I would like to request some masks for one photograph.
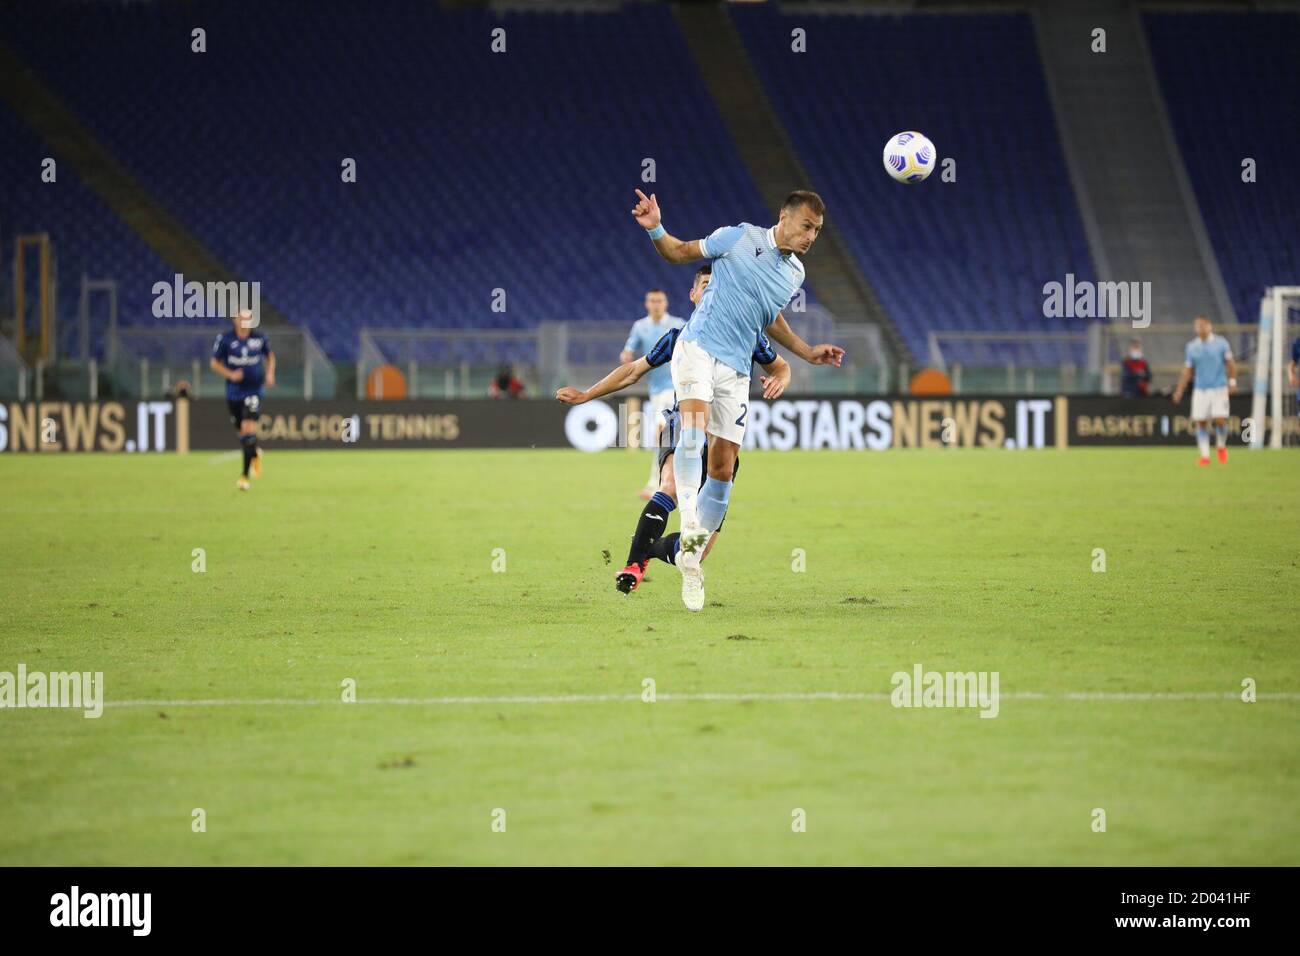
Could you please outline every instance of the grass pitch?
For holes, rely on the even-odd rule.
[[[0,462],[0,671],[103,671],[109,705],[98,721],[69,710],[0,710],[0,864],[1300,864],[1300,657],[1295,597],[1300,591],[1297,456],[1234,450],[1229,466],[1196,470],[1192,449],[746,454],[726,528],[706,565],[708,606],[698,616],[681,609],[677,571],[653,563],[648,584],[626,598],[612,588],[636,517],[647,458],[619,452],[274,452],[252,493],[236,492],[234,456],[5,456]],[[697,699],[706,695],[889,694],[893,673],[924,670],[999,672],[1003,698],[995,720],[970,709],[900,709],[883,699]],[[1258,682],[1258,703],[1235,700],[1245,677]],[[341,682],[351,678],[360,703],[341,703]],[[658,701],[642,703],[643,680],[654,679]],[[1093,832],[1094,808],[1106,811],[1106,833]],[[204,810],[207,832],[192,831],[194,809]],[[806,832],[792,832],[794,810],[806,813]],[[493,832],[494,810],[505,810],[505,832]],[[1068,698],[1079,691],[1139,697]]]

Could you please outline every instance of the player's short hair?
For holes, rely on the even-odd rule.
[[[652,289],[647,290],[646,295],[647,296],[654,294],[660,294],[666,296],[666,292],[661,288],[650,288]]]
[[[700,276],[711,275],[712,270],[710,262],[706,262],[696,271],[695,276],[696,281]]]
[[[814,215],[824,216],[826,209],[824,201],[817,193],[809,190],[795,190],[788,195],[781,206],[781,212],[796,210],[800,206],[807,206]]]

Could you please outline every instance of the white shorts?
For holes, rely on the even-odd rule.
[[[675,402],[675,394],[673,388],[669,388],[650,394],[649,399],[650,411],[655,419],[661,419],[664,411],[671,410]]]
[[[740,373],[724,363],[714,358],[693,341],[679,339],[674,350],[671,366],[677,401],[696,400],[710,402],[708,434],[742,445],[745,428],[750,379],[748,375]]]
[[[668,388],[649,395],[643,418],[643,447],[652,448],[657,447],[656,440],[660,427],[665,421],[664,412],[670,411],[675,403],[675,394],[673,388]]]
[[[1229,417],[1229,391],[1227,385],[1215,388],[1194,389],[1192,395],[1190,420],[1198,421]]]

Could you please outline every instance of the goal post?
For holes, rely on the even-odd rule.
[[[1285,371],[1289,360],[1289,313],[1300,308],[1300,286],[1267,287],[1260,301],[1259,341],[1256,356],[1252,409],[1252,416],[1257,423],[1267,421],[1270,428],[1256,428],[1252,443],[1253,448],[1264,448],[1266,440],[1270,448],[1278,449],[1287,444],[1288,420],[1296,414],[1296,400]]]

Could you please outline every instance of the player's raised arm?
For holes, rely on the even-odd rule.
[[[638,202],[631,212],[639,225],[646,229],[658,252],[662,258],[671,263],[678,264],[693,262],[705,257],[699,240],[683,241],[667,233],[662,226],[661,215],[655,194],[647,197],[641,190],[637,189]]]
[[[810,346],[793,331],[782,314],[778,313],[776,320],[764,330],[772,339],[806,362],[816,365],[830,365],[840,368],[845,354],[844,349],[830,344],[820,344],[816,346]]]
[[[620,365],[586,391],[566,386],[557,390],[556,399],[568,405],[578,405],[624,389],[640,380],[651,369],[648,360],[644,356],[629,364]]]

